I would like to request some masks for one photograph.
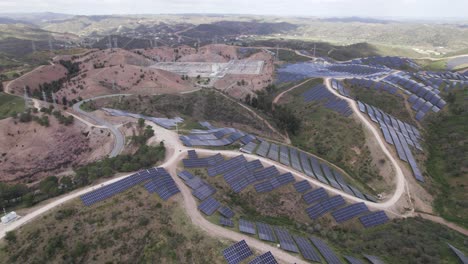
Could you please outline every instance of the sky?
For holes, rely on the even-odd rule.
[[[0,0],[0,12],[50,12],[85,15],[134,14],[188,13],[244,14],[298,16],[343,17],[356,16],[382,18],[399,18],[432,19],[447,18],[468,19],[468,0],[228,0],[103,0],[77,0],[73,1],[61,0]]]

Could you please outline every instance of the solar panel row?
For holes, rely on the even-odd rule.
[[[383,224],[387,222],[389,220],[387,215],[386,215],[384,211],[375,211],[377,212],[370,213],[370,214],[359,217],[360,221],[366,229],[367,228],[368,228]]]
[[[276,264],[278,263],[270,251],[269,251],[265,253],[261,255],[260,255],[248,263],[250,264]]]
[[[227,248],[223,250],[223,255],[226,260],[228,264],[237,264],[244,260],[245,259],[253,255],[253,253],[245,241],[246,240],[242,240]]]
[[[277,234],[280,245],[280,246],[283,250],[299,253],[299,251],[292,237],[289,232],[285,229],[279,227],[275,227],[276,234]]]

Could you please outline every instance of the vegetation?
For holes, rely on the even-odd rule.
[[[24,100],[20,97],[15,96],[7,94],[0,92],[0,119],[3,119],[11,116],[16,113],[19,113],[24,111]]]
[[[445,71],[447,68],[447,59],[431,60],[426,60],[417,60],[416,62],[420,64],[423,68],[424,70],[433,71]]]
[[[372,162],[371,153],[366,145],[364,133],[360,124],[352,120],[322,106],[322,102],[316,102],[305,104],[301,94],[318,84],[322,83],[322,79],[316,79],[296,88],[287,94],[282,100],[285,101],[283,107],[289,108],[295,117],[301,120],[299,130],[290,137],[293,145],[308,152],[313,153],[338,166],[343,169],[356,181],[355,185],[364,187],[371,183],[377,183],[382,179]],[[369,188],[366,192],[373,192]]]
[[[468,204],[466,198],[468,191],[468,161],[466,153],[468,153],[467,124],[468,124],[468,102],[466,99],[468,92],[468,88],[460,89],[445,95],[449,108],[437,115],[431,115],[428,119],[425,124],[427,128],[427,147],[429,151],[429,156],[426,162],[426,167],[429,174],[434,182],[430,189],[431,192],[437,194],[434,203],[434,208],[441,216],[468,229]]]
[[[396,95],[392,95],[385,91],[378,91],[372,88],[368,89],[354,85],[347,85],[350,89],[351,95],[358,100],[376,107],[389,114],[397,118],[410,124],[415,124],[411,116],[411,110],[407,109],[405,105],[405,99],[397,96]]]
[[[448,242],[460,248],[464,244],[465,237],[461,234],[446,227],[421,218],[409,218],[392,220],[387,224],[374,228],[364,229],[356,218],[336,226],[329,214],[322,217],[312,222],[305,213],[306,206],[300,194],[294,191],[293,186],[289,185],[281,187],[271,192],[258,194],[251,185],[240,193],[233,193],[222,177],[208,177],[205,170],[199,169],[190,169],[193,174],[201,177],[218,190],[214,195],[217,200],[230,206],[235,212],[234,221],[238,221],[241,218],[252,221],[259,221],[286,228],[293,234],[305,236],[314,235],[326,240],[328,245],[332,247],[338,255],[352,255],[359,258],[364,254],[376,255],[387,263],[405,263],[409,264],[418,263],[456,263],[457,260],[446,244]],[[218,224],[218,215],[206,217],[214,223]]]
[[[137,187],[87,208],[77,199],[62,206],[45,215],[39,220],[24,226],[17,232],[8,233],[6,242],[0,242],[0,263],[7,263],[220,263],[224,261],[221,251],[229,245],[216,239],[209,237],[203,232],[192,225],[190,220],[184,212],[179,199],[172,199],[168,201],[163,201],[153,194],[149,194],[143,187]]]

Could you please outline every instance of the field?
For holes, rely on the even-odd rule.
[[[425,59],[427,60],[416,60],[416,62],[422,66],[424,70],[433,71],[443,71],[447,69],[447,60],[445,59],[433,60],[429,60]]]
[[[436,197],[434,204],[434,208],[441,216],[468,229],[468,205],[466,199],[466,195],[468,192],[468,159],[465,157],[468,152],[468,146],[466,130],[466,125],[468,122],[468,101],[465,99],[468,93],[466,88],[463,90],[456,90],[455,92],[445,96],[449,104],[448,109],[441,114],[432,116],[424,124],[427,129],[427,146],[429,150],[429,155],[426,165],[427,171],[434,181],[434,186],[427,187]]]
[[[233,219],[236,223],[241,218],[251,221],[257,221],[285,228],[293,234],[304,236],[312,235],[321,237],[340,255],[348,255],[359,256],[363,254],[375,255],[383,259],[385,263],[406,263],[410,264],[441,263],[456,263],[456,259],[447,246],[445,242],[463,244],[463,236],[443,226],[418,218],[410,218],[398,220],[393,220],[389,223],[375,228],[363,229],[356,219],[347,222],[343,224],[336,225],[332,217],[328,214],[313,222],[303,211],[307,206],[291,184],[279,188],[271,192],[259,194],[250,186],[238,194],[234,194],[221,176],[208,177],[205,169],[190,169],[191,173],[204,179],[218,190],[213,196],[223,204],[228,205],[236,214]],[[219,224],[219,217],[217,213],[211,216],[205,217],[214,224]],[[233,230],[238,231],[236,225]]]
[[[84,207],[80,200],[74,200],[45,215],[38,220],[19,229],[9,236],[15,238],[0,242],[0,263],[146,263],[223,263],[223,258],[220,251],[229,245],[208,236],[190,223],[190,220],[183,210],[180,195],[165,202],[155,195],[151,195],[143,187],[137,187],[91,207]]]
[[[193,124],[185,129],[191,129],[197,121],[209,121],[214,125],[220,127],[224,126],[237,128],[242,130],[264,136],[270,136],[275,138],[279,135],[274,134],[270,129],[245,109],[240,106],[236,103],[228,99],[217,92],[208,90],[201,90],[193,93],[172,95],[171,94],[152,96],[142,96],[138,98],[126,98],[119,103],[118,101],[96,101],[97,107],[103,106],[156,117],[172,117],[179,116],[185,119],[185,123]]]
[[[366,145],[364,133],[361,126],[355,121],[351,117],[347,118],[316,103],[308,104],[304,103],[301,94],[318,84],[322,83],[322,79],[316,79],[296,88],[280,100],[280,103],[293,110],[294,114],[302,120],[299,132],[295,135],[290,135],[291,139],[293,145],[308,152],[313,153],[326,160],[335,164],[343,169],[357,182],[356,186],[368,186],[369,184],[380,191],[383,191],[382,178],[373,164],[371,154],[369,149]]]
[[[24,111],[24,100],[20,97],[10,95],[0,92],[0,119],[2,119],[12,116],[10,115],[16,112],[16,113],[20,113]]]
[[[380,90],[378,91],[372,88],[368,89],[369,88],[358,87],[351,85],[349,88],[351,95],[360,101],[379,108],[385,112],[397,118],[410,124],[414,124],[411,114],[411,110],[405,106],[405,99],[396,96]]]

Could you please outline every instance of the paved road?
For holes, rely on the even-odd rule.
[[[86,117],[94,121],[97,126],[105,127],[109,129],[114,136],[115,140],[114,145],[109,157],[114,157],[121,153],[124,147],[125,141],[125,137],[119,129],[112,124],[92,114],[82,110],[80,107],[83,103],[91,101],[97,99],[114,97],[119,96],[130,96],[130,94],[114,94],[112,95],[107,95],[90,98],[79,102],[73,105],[73,110],[81,115]]]

